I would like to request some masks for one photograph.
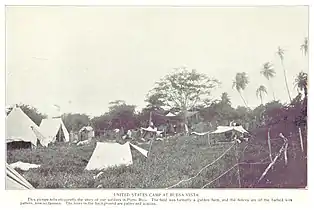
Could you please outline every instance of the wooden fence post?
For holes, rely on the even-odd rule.
[[[237,166],[238,180],[238,185],[240,189],[241,187],[241,180],[240,171],[239,160],[238,145],[237,147],[238,141],[237,143],[237,138],[233,138],[235,139],[235,154],[237,162]]]
[[[270,161],[272,162],[273,161],[272,156],[271,146],[270,137],[270,127],[268,130],[268,141],[269,153]]]
[[[288,159],[287,152],[288,146],[288,142],[286,142],[284,153],[285,163],[286,166],[288,163]]]
[[[210,145],[210,140],[209,131],[207,135],[208,141],[209,147]]]
[[[258,183],[262,180],[267,173],[270,168],[274,165],[276,161],[282,153],[283,152],[287,151],[288,144],[288,140],[284,137],[282,133],[280,133],[279,135],[282,139],[283,137],[284,142],[282,146],[279,151],[279,153],[275,156],[274,160],[270,163],[261,176],[257,182]],[[285,155],[285,160],[287,163],[287,159]]]
[[[304,152],[303,143],[302,134],[301,129],[299,126],[299,131],[300,143],[302,152]]]

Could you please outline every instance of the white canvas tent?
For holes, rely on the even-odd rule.
[[[141,130],[148,132],[156,133],[157,135],[161,135],[159,134],[163,133],[163,131],[159,131],[158,132],[157,127],[153,128],[151,127],[145,128],[141,127]]]
[[[8,164],[6,162],[6,177],[5,186],[6,190],[22,190],[35,189],[28,181],[15,170]]]
[[[165,116],[168,117],[175,117],[176,115],[170,112]]]
[[[241,126],[218,126],[216,130],[211,133],[213,134],[222,133],[230,131],[237,131],[241,133],[249,133]]]
[[[128,142],[122,145],[118,143],[113,143],[97,142],[96,148],[95,149],[85,169],[86,170],[101,170],[105,169],[109,167],[125,165],[127,166],[133,164],[132,155],[131,151],[130,146],[132,146],[136,149],[142,154],[147,157],[147,151]]]
[[[40,130],[47,138],[50,142],[47,143],[54,142],[55,142],[57,137],[58,132],[61,130],[62,134],[63,132],[64,139],[62,139],[62,141],[67,142],[69,141],[69,133],[66,128],[61,118],[50,118],[46,119],[43,119],[40,125]]]
[[[194,135],[201,136],[211,134],[218,134],[227,132],[231,131],[235,131],[239,132],[243,134],[244,133],[248,133],[248,131],[247,131],[241,126],[218,126],[216,130],[212,132],[208,131],[209,132],[204,132],[200,133],[196,132],[192,132],[191,134],[196,134]]]
[[[30,142],[32,145],[37,146],[37,139],[39,139],[42,143],[45,138],[43,134],[40,131],[39,127],[18,107],[13,107],[12,111],[9,114],[6,118],[6,141],[7,143],[20,141],[26,142]]]

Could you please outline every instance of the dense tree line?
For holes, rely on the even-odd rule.
[[[278,46],[277,55],[280,60],[284,74],[283,82],[290,102],[289,104],[282,104],[276,99],[271,80],[276,76],[276,71],[271,62],[265,62],[260,69],[261,76],[265,77],[273,97],[272,101],[265,103],[264,96],[270,92],[267,89],[267,85],[261,84],[257,86],[256,95],[262,103],[257,107],[252,110],[242,94],[249,85],[249,75],[245,72],[237,72],[231,85],[239,94],[243,102],[244,106],[233,107],[228,93],[224,92],[219,99],[213,99],[211,96],[212,89],[219,88],[220,83],[217,79],[208,77],[204,74],[198,73],[195,69],[189,70],[185,67],[176,68],[174,71],[157,81],[154,88],[149,92],[146,99],[147,105],[142,111],[137,113],[135,110],[136,106],[128,104],[122,100],[117,100],[109,103],[109,108],[108,112],[96,117],[91,118],[84,114],[76,114],[68,113],[61,115],[66,126],[69,131],[77,131],[82,127],[88,125],[92,126],[97,130],[111,130],[117,128],[122,128],[125,130],[148,126],[151,119],[157,125],[168,123],[165,115],[170,111],[174,111],[178,112],[180,117],[175,120],[187,123],[187,113],[190,111],[199,111],[201,118],[204,122],[214,122],[218,125],[227,125],[231,122],[235,122],[243,125],[249,129],[252,129],[267,125],[280,124],[283,120],[290,125],[301,126],[306,124],[307,114],[308,74],[302,71],[295,77],[294,86],[298,91],[298,95],[293,99],[289,89],[289,82],[286,77],[287,70],[284,65],[284,49]],[[35,123],[39,125],[42,119],[47,117],[35,108],[28,105],[19,104],[22,109]],[[306,38],[300,47],[304,56],[308,56],[308,40]]]

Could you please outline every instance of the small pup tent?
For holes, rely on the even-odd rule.
[[[8,164],[6,162],[6,174],[5,189],[8,190],[24,190],[35,189],[28,181],[15,170]]]
[[[9,114],[6,118],[6,142],[9,143],[22,142],[26,142],[31,144],[31,146],[36,147],[37,143],[38,139],[41,143],[43,142],[45,138],[43,134],[40,131],[39,127],[18,107],[13,107],[12,111]]]
[[[110,167],[125,165],[127,166],[133,164],[132,155],[131,151],[130,146],[134,147],[137,150],[142,154],[147,157],[147,151],[139,147],[128,142],[122,145],[118,143],[111,143],[97,142],[96,148],[95,149],[85,169],[86,170],[101,170]]]
[[[165,116],[168,117],[175,117],[176,115],[170,112]]]
[[[65,142],[69,142],[69,133],[66,128],[61,118],[59,117],[57,118],[53,118],[43,119],[40,125],[40,130],[44,135],[44,136],[48,138],[50,142],[47,143],[59,141]]]

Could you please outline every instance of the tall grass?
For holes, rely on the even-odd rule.
[[[102,175],[96,179],[92,177],[98,173],[98,171],[88,171],[84,170],[95,148],[95,142],[89,145],[81,146],[66,144],[57,145],[46,148],[39,148],[35,150],[24,149],[7,151],[7,162],[12,163],[18,161],[40,164],[40,168],[30,170],[26,172],[21,172],[30,183],[36,188],[95,188],[100,185],[103,188],[166,188],[177,183],[181,180],[190,178],[196,174],[206,165],[212,162],[223,153],[226,149],[230,147],[230,143],[222,143],[209,145],[207,139],[188,136],[182,137],[171,138],[162,142],[153,142],[151,153],[147,158],[135,150],[131,149],[133,160],[133,164],[129,166],[112,167],[104,171]],[[264,182],[258,186],[253,185],[268,165],[267,164],[253,165],[240,165],[240,169],[241,187],[302,187],[306,186],[306,161],[300,161],[299,152],[295,152],[298,140],[294,138],[289,149],[289,166],[284,166],[279,162],[266,178],[272,180],[271,184]],[[214,164],[203,171],[198,176],[193,179],[176,186],[176,188],[200,188],[233,166],[238,162],[257,162],[268,157],[268,153],[266,139],[260,136],[251,141],[242,143],[238,146],[239,160],[236,159],[235,150],[231,149],[226,155]],[[225,175],[211,184],[208,188],[220,187],[221,188],[234,188],[238,187],[238,174],[235,167]],[[148,150],[150,144],[142,144],[141,147]],[[276,153],[278,146],[274,144],[274,150]]]

